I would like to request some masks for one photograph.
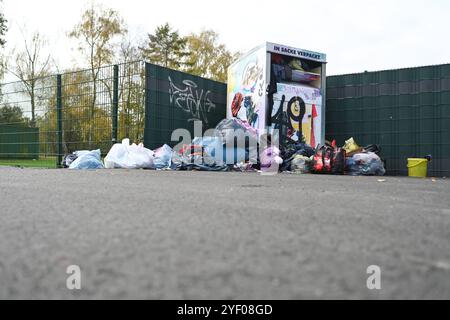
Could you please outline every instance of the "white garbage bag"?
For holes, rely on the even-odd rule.
[[[107,155],[104,160],[105,167],[109,169],[118,168],[130,169],[153,168],[154,152],[144,147],[142,143],[138,145],[134,144],[130,145],[130,139],[123,139],[122,143],[118,143],[112,146],[112,147]]]

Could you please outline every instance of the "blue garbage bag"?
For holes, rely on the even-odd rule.
[[[204,151],[204,162],[211,164],[215,164],[219,166],[228,165],[232,165],[238,163],[245,162],[248,160],[255,163],[257,162],[257,154],[256,150],[251,149],[243,147],[239,147],[235,145],[231,144],[231,146],[227,145],[221,137],[215,136],[206,136],[204,137],[197,137],[193,139],[192,144],[198,146],[202,146]],[[253,153],[250,151],[254,151]]]
[[[228,148],[225,144],[223,147],[223,161],[227,164],[235,164],[249,161],[255,163],[257,162],[255,156],[250,157],[250,152],[248,149],[244,148],[232,147],[234,148]]]
[[[171,166],[171,162],[173,151],[171,147],[165,144],[163,146],[155,150],[154,151],[154,156],[153,165],[155,169],[163,169],[170,168]]]
[[[221,137],[213,136],[206,136],[202,137],[195,137],[192,141],[192,146],[198,146],[202,147],[203,151],[203,161],[211,164],[215,163],[219,165],[223,165],[223,157],[220,152],[223,150],[223,142]]]
[[[103,164],[101,160],[101,152],[99,148],[98,150],[88,151],[80,151],[73,153],[79,156],[70,164],[69,169],[102,169],[104,168]]]
[[[347,158],[346,163],[347,170],[349,175],[358,176],[362,175],[365,176],[381,176],[385,175],[386,171],[383,163],[379,156],[371,152],[366,153],[360,153],[356,154],[351,157]]]

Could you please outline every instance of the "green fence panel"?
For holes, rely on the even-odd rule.
[[[187,129],[193,139],[194,137],[194,121],[201,121],[203,132],[208,129],[213,128],[223,119],[226,117],[226,84],[218,82],[151,64],[146,64],[146,93],[144,143],[146,147],[153,149],[165,144],[173,146],[180,141],[172,141],[172,133],[177,129]]]
[[[0,159],[39,159],[39,128],[28,127],[15,125],[0,124]]]
[[[327,139],[336,139],[340,145],[347,139],[353,136],[360,145],[366,145],[374,143],[381,145],[383,157],[387,159],[387,168],[388,174],[397,175],[407,175],[407,157],[422,157],[429,154],[433,155],[434,159],[429,166],[429,176],[450,176],[450,65],[435,66],[375,72],[367,72],[359,74],[332,76],[327,78],[327,88],[326,135]]]

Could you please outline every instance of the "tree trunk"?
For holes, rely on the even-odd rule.
[[[30,91],[31,109],[31,121],[30,125],[31,127],[35,127],[36,123],[35,112],[35,84],[33,79],[31,82]]]

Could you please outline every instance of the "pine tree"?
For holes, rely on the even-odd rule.
[[[178,31],[174,31],[170,25],[168,23],[157,27],[154,34],[148,34],[148,42],[145,47],[140,47],[143,57],[152,63],[173,69],[180,69],[184,64],[184,59],[188,54],[185,50],[187,40],[178,33]]]

